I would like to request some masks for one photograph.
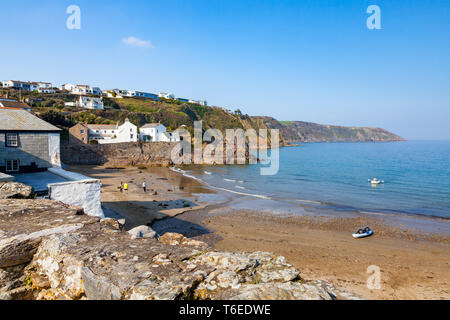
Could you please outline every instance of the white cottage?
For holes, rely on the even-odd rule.
[[[89,136],[88,141],[96,140],[100,144],[122,143],[131,142],[138,142],[138,131],[137,127],[128,120],[130,119],[125,119],[125,122],[121,125],[102,125],[88,124],[86,125],[89,130]]]
[[[151,124],[147,124],[140,128],[140,140],[147,142],[176,142],[180,141],[180,137],[178,133],[174,132],[168,132],[165,126],[159,123],[153,123]]]
[[[103,98],[96,98],[90,97],[80,96],[78,100],[76,101],[75,105],[80,108],[90,109],[97,110],[104,110]]]

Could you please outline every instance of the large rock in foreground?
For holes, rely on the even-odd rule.
[[[305,282],[300,278],[298,270],[284,259],[265,252],[245,253],[218,252],[210,250],[205,243],[176,234],[166,234],[158,240],[152,237],[136,237],[123,230],[121,225],[109,219],[102,220],[80,214],[79,210],[70,208],[60,203],[46,200],[0,200],[0,299],[38,299],[61,300],[65,299],[120,300],[223,299],[356,299],[354,295],[344,292],[328,283]]]
[[[7,183],[0,182],[0,199],[26,199],[30,198],[34,195],[34,191],[33,187],[21,183],[15,182],[5,182]]]

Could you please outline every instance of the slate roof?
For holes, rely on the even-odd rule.
[[[4,100],[0,99],[0,107],[11,108],[16,108],[31,109],[31,107],[25,103],[19,102],[18,101]]]
[[[4,109],[0,108],[0,131],[37,131],[50,132],[61,131],[60,129],[44,121],[30,113],[24,110],[8,109]]]
[[[157,123],[152,123],[150,124],[146,124],[140,128],[155,128],[163,124]]]

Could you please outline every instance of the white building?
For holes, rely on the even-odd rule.
[[[68,83],[66,84],[64,84],[61,86],[60,87],[61,90],[64,90],[72,92],[72,91],[75,87],[75,85]]]
[[[125,122],[121,125],[103,125],[87,124],[89,131],[89,141],[97,140],[99,144],[124,143],[129,142],[138,142],[138,131],[137,127],[128,120],[130,119],[125,119]]]
[[[75,106],[79,108],[91,109],[96,110],[104,110],[103,98],[96,98],[90,97],[80,96],[78,100],[76,101]]]
[[[187,102],[197,104],[204,106],[207,106],[208,105],[206,100],[193,100],[191,99]]]
[[[63,88],[65,86],[65,90],[67,90],[70,88],[72,89],[70,90],[72,94],[81,95],[97,95],[101,96],[102,95],[102,91],[100,88],[96,87],[92,87],[88,85],[80,85],[72,86],[71,84],[68,84],[64,85],[63,84]]]
[[[30,92],[35,91],[40,89],[41,88],[45,89],[46,88],[52,88],[52,84],[47,82],[28,82],[12,80],[4,80],[6,81],[2,81],[2,86],[5,88],[12,88],[21,90],[32,91]]]
[[[147,124],[140,128],[140,140],[147,142],[176,142],[180,141],[180,137],[178,133],[167,132],[167,130],[165,126],[159,123],[154,123],[152,124]]]
[[[171,93],[159,92],[158,95],[159,98],[171,99],[175,99],[175,95]]]
[[[40,88],[36,90],[40,93],[54,94],[56,91],[54,89],[50,88]]]

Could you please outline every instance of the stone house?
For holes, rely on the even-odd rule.
[[[24,110],[0,108],[0,172],[11,173],[44,171],[54,166],[60,166],[60,129],[44,121]]]
[[[77,124],[69,129],[69,139],[70,143],[79,142],[86,144],[89,142],[89,129],[86,125],[81,123],[77,123]]]

